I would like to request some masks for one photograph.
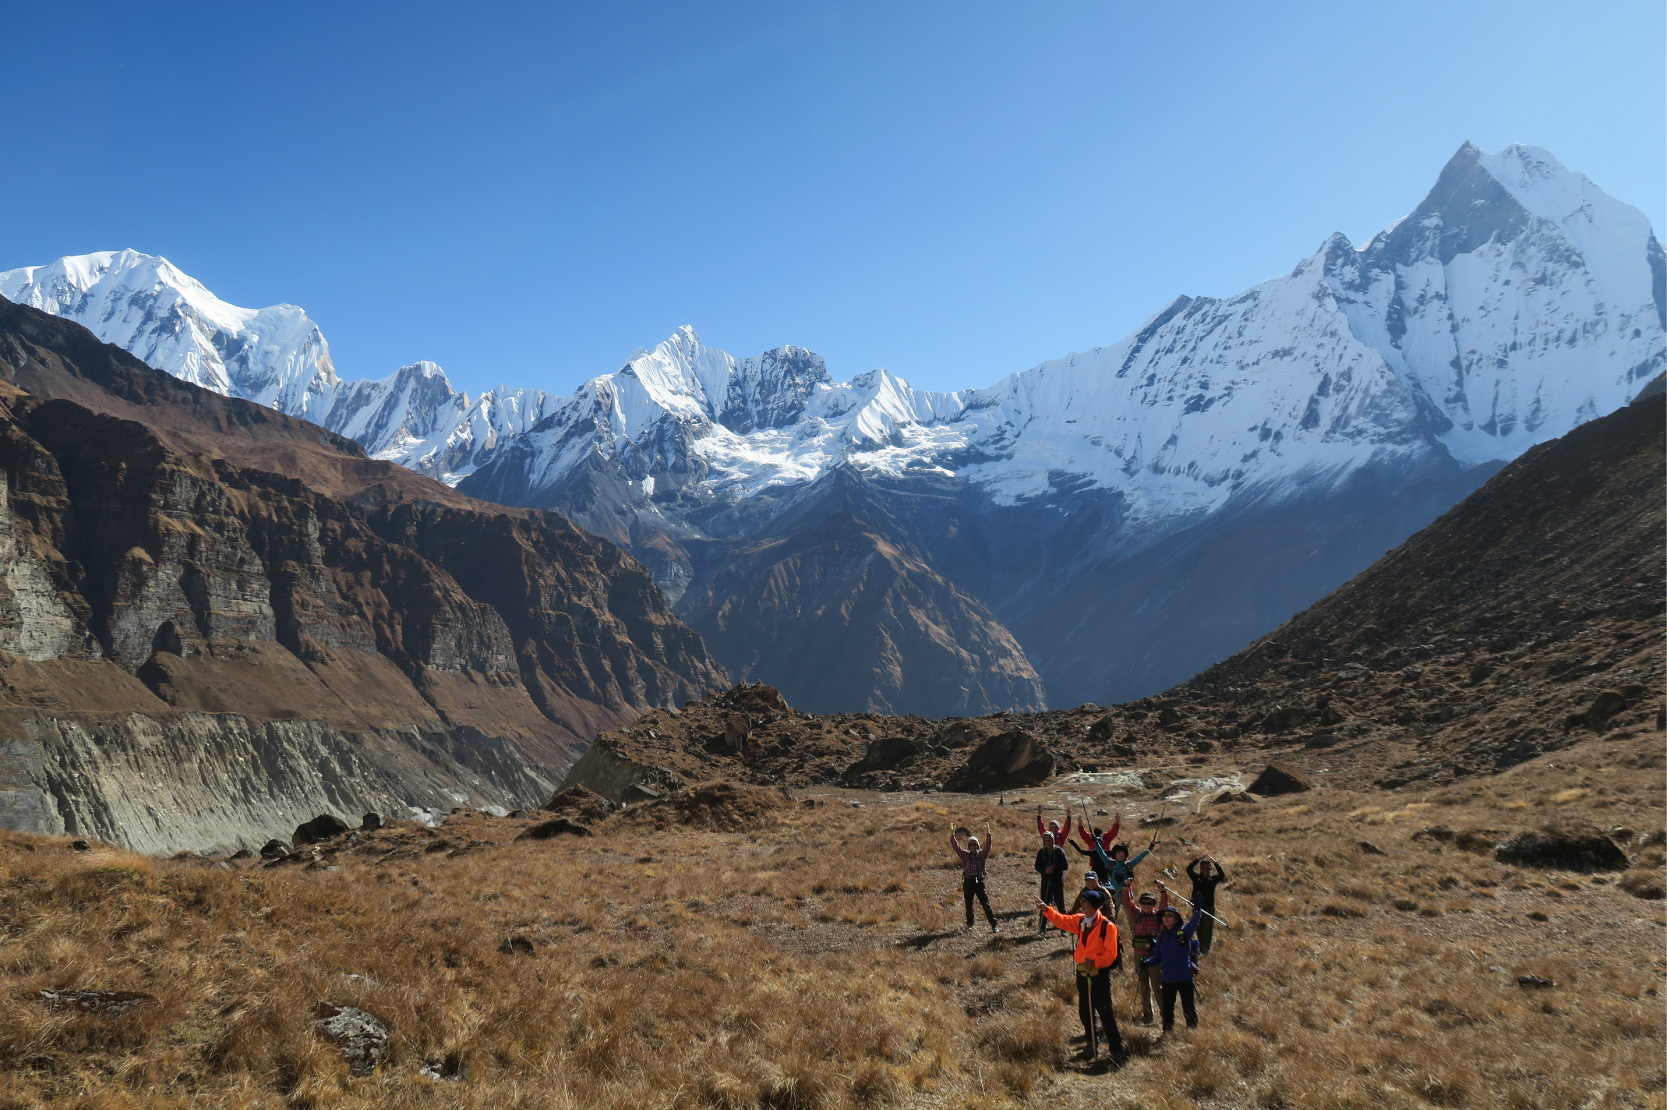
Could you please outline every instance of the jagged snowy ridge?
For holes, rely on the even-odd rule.
[[[102,339],[123,347],[153,366],[220,393],[265,404],[352,437],[371,453],[455,483],[482,464],[499,445],[544,418],[555,400],[539,390],[499,387],[473,400],[452,387],[437,365],[421,361],[380,380],[339,381],[321,331],[302,309],[288,304],[255,310],[228,305],[165,259],[126,250],[62,258],[54,263],[0,273],[0,296],[82,323]]]
[[[1418,210],[1358,249],[1336,235],[1290,273],[1228,299],[1180,298],[1121,343],[1044,363],[985,389],[940,393],[917,390],[884,369],[835,383],[819,356],[789,346],[744,360],[703,345],[690,327],[558,401],[537,390],[499,388],[470,401],[431,363],[419,363],[378,381],[338,382],[318,328],[292,305],[254,311],[228,306],[165,261],[129,252],[85,256],[0,275],[0,294],[72,318],[184,379],[307,417],[356,439],[372,453],[455,482],[496,458],[524,491],[552,488],[582,465],[610,464],[631,480],[645,503],[697,485],[704,498],[746,498],[773,486],[807,483],[839,464],[897,475],[924,469],[976,482],[1000,503],[1045,496],[1068,482],[1119,490],[1136,520],[1185,516],[1219,507],[1237,492],[1339,480],[1356,468],[1439,446],[1464,465],[1509,458],[1623,402],[1663,365],[1663,313],[1657,290],[1662,254],[1644,218],[1537,148],[1516,146],[1490,156],[1466,146]]]

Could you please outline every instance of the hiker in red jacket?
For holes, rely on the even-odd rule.
[[[1164,887],[1161,898],[1149,891],[1142,893],[1136,903],[1126,886],[1121,893],[1121,900],[1128,913],[1124,928],[1132,934],[1133,964],[1140,988],[1143,1014],[1141,1019],[1144,1024],[1152,1024],[1154,996],[1161,996],[1161,967],[1146,965],[1145,958],[1150,955],[1156,938],[1162,928],[1162,915],[1169,907],[1169,891]]]
[[[1054,839],[1053,846],[1063,849],[1070,835],[1072,824],[1072,816],[1068,807],[1067,814],[1063,828],[1057,820],[1048,820],[1044,826],[1043,811],[1043,806],[1038,804],[1036,822],[1039,837],[1051,833]]]
[[[1079,828],[1079,835],[1087,847],[1091,849],[1097,847],[1109,854],[1121,827],[1121,813],[1119,809],[1113,816],[1113,823],[1109,832],[1093,828],[1091,832],[1087,813],[1085,808]]]

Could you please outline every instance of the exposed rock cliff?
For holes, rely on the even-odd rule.
[[[648,575],[629,557],[551,514],[501,511],[399,468],[366,459],[356,447],[314,426],[171,379],[65,322],[0,302],[0,371],[11,384],[0,397],[0,648],[0,819],[13,827],[75,832],[153,850],[243,845],[286,832],[314,809],[353,818],[369,809],[533,804],[544,799],[589,737],[654,705],[674,704],[724,682],[696,635],[671,617]]]

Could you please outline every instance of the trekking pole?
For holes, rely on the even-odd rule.
[[[1184,903],[1191,908],[1198,908],[1188,899],[1169,888],[1164,883],[1157,884],[1170,894],[1174,898]],[[1227,928],[1232,928],[1231,925],[1209,911],[1199,909],[1199,912]]]
[[[1089,1026],[1089,1045],[1091,1058],[1097,1058],[1097,1024],[1094,1006],[1094,983],[1092,975],[1085,977],[1088,992]]]

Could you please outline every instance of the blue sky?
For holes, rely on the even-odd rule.
[[[502,381],[564,391],[690,322],[707,342],[744,355],[789,342],[822,352],[839,378],[882,365],[933,389],[982,385],[1062,352],[1115,342],[1178,293],[1229,295],[1291,266],[1337,229],[1359,242],[1412,208],[1465,138],[1491,151],[1516,140],[1542,145],[1663,226],[1667,154],[1661,2],[1133,3],[1099,0],[572,4],[158,3],[12,6],[0,35],[8,158],[0,183],[0,269],[121,246],[165,255],[234,304],[300,303],[321,323],[343,376],[376,377],[423,357],[471,391]]]

